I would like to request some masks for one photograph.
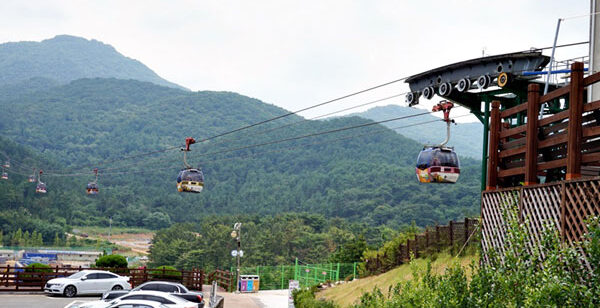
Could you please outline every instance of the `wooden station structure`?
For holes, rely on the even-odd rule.
[[[542,96],[539,83],[530,83],[527,88],[527,102],[506,109],[498,99],[491,102],[486,188],[482,195],[481,211],[482,219],[482,244],[484,252],[492,248],[503,251],[506,233],[505,214],[508,207],[515,207],[521,221],[528,220],[530,243],[540,243],[544,226],[550,223],[559,231],[562,241],[575,246],[587,231],[585,221],[590,215],[600,215],[600,101],[588,101],[587,88],[600,81],[600,72],[584,77],[584,63],[578,62],[571,65],[570,83]]]

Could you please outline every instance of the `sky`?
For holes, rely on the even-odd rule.
[[[481,1],[378,1],[320,0],[287,1],[171,0],[86,1],[32,0],[24,1],[2,0],[0,4],[0,42],[39,41],[60,34],[68,34],[101,41],[114,47],[125,56],[139,60],[164,78],[195,91],[208,90],[237,92],[293,111],[444,65],[478,57],[543,47],[552,46],[558,19],[589,14],[589,1],[527,0]],[[310,118],[406,92],[407,84],[399,82],[383,88],[307,111],[300,115]],[[588,17],[575,17],[562,22],[558,44],[587,41],[589,24]],[[558,49],[556,56],[559,60],[586,55],[588,46]],[[405,105],[403,96],[377,103]],[[422,100],[420,108],[430,108],[438,99]],[[466,110],[457,109],[454,115],[464,114]],[[364,111],[374,104],[351,111]],[[462,121],[474,121],[474,118],[466,117]]]

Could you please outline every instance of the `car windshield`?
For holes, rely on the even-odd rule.
[[[76,273],[71,275],[66,278],[73,279],[77,279],[82,277],[87,273],[85,272],[78,272]]]

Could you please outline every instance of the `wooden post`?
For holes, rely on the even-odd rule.
[[[7,273],[5,282],[6,282],[5,286],[8,287],[9,283],[10,271],[10,266],[8,263],[7,268],[6,274]]]
[[[569,104],[568,142],[567,145],[567,168],[566,179],[569,180],[581,177],[581,154],[582,132],[583,95],[584,86],[583,85],[583,63],[577,62],[571,65],[571,78]]]
[[[452,249],[454,237],[453,230],[454,232],[453,228],[454,229],[453,225],[453,221],[452,219],[449,223],[450,239],[450,246]]]
[[[440,248],[440,237],[439,226],[436,222],[436,251],[439,252]]]
[[[425,245],[427,249],[429,246],[429,233],[427,229],[426,228],[425,235],[426,245]]]
[[[468,241],[469,233],[469,227],[468,225],[469,219],[465,217],[464,221],[465,237],[464,243],[466,243]]]
[[[566,185],[564,181],[562,181],[561,184],[561,192],[560,213],[560,233],[561,243],[565,244],[566,240],[566,236],[565,232],[566,222]]]
[[[414,242],[415,244],[413,250],[414,248],[414,252],[415,258],[418,258],[419,256],[419,246],[418,239],[417,235],[415,235]]]
[[[489,141],[488,161],[487,180],[486,190],[493,190],[497,188],[498,168],[498,148],[499,144],[500,124],[500,111],[499,109],[500,105],[500,101],[492,101],[492,107],[490,119],[490,127],[489,132],[490,136]]]
[[[540,104],[539,99],[540,101],[539,84],[530,84],[528,88],[527,115],[526,138],[525,173],[525,179],[524,184],[525,186],[537,184],[537,179],[538,137],[537,138],[538,130],[538,119]]]
[[[143,268],[143,277],[144,281],[143,282],[149,281],[148,280],[148,275],[147,268],[145,265]]]

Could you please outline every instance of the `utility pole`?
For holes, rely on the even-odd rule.
[[[110,244],[111,238],[112,222],[112,217],[109,217],[109,229],[108,240]]]
[[[236,293],[240,293],[240,270],[241,238],[241,226],[242,224],[238,222],[234,224],[234,229],[231,234],[236,240],[237,242],[237,251],[236,255],[237,267],[236,272],[237,276],[236,283]]]

